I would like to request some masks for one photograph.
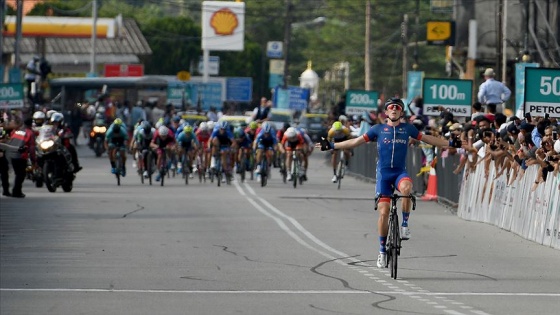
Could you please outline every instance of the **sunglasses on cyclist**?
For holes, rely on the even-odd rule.
[[[400,105],[396,104],[390,104],[385,108],[389,110],[402,111],[402,107]]]

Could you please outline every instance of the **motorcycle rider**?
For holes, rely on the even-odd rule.
[[[126,127],[123,122],[121,118],[116,118],[113,122],[109,127],[106,133],[105,143],[109,154],[108,154],[111,165],[111,173],[116,175],[115,158],[117,149],[123,151],[122,158],[123,158],[122,175],[124,178],[126,175],[126,153],[128,137],[128,133]]]
[[[44,112],[40,111],[36,111],[33,115],[32,117],[33,119],[33,124],[32,128],[35,134],[35,136],[38,136],[39,130],[42,126],[44,123],[46,119],[46,115]]]
[[[71,164],[73,173],[79,172],[82,168],[79,164],[77,152],[74,146],[71,142],[71,140],[73,137],[72,133],[69,128],[65,126],[64,122],[64,118],[63,114],[56,112],[51,115],[49,122],[61,140],[61,142],[70,154],[71,158]]]

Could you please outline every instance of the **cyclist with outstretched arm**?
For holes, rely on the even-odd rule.
[[[452,142],[432,136],[420,133],[413,125],[400,122],[404,107],[402,100],[393,97],[385,102],[385,113],[387,117],[387,123],[374,125],[367,133],[359,137],[335,143],[322,138],[321,143],[316,145],[323,151],[337,149],[350,149],[368,142],[376,141],[378,149],[376,195],[387,196],[392,195],[395,187],[402,195],[410,195],[413,187],[412,181],[406,170],[406,160],[409,138],[417,139],[436,146],[445,147],[451,146],[456,147],[461,145],[456,139]],[[378,268],[385,268],[387,259],[385,246],[388,232],[388,222],[390,206],[390,198],[379,198],[379,214],[378,225],[380,248],[377,264]],[[406,197],[402,202],[403,217],[401,231],[402,239],[410,239],[410,233],[408,225],[411,203]]]

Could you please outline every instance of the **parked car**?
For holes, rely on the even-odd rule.
[[[287,123],[293,124],[292,113],[291,111],[287,110],[279,110],[273,109],[271,113],[269,121],[274,127],[274,129],[278,130],[282,129],[283,125]]]
[[[229,125],[233,128],[240,126],[244,126],[242,127],[248,126],[248,124],[251,120],[251,116],[237,115],[225,115],[221,117],[220,117],[218,121],[219,122],[224,121],[228,121]]]
[[[329,128],[328,121],[328,114],[310,113],[305,113],[300,117],[300,121],[299,126],[307,129],[307,133],[313,141],[317,142],[321,136],[326,136],[328,132]]]

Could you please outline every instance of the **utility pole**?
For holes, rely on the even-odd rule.
[[[285,18],[284,41],[284,67],[283,84],[283,88],[286,89],[288,88],[289,66],[289,50],[291,34],[291,17],[292,7],[291,0],[286,0],[286,13]]]
[[[16,35],[14,51],[15,56],[14,67],[19,69],[20,65],[20,53],[21,55],[20,49],[20,45],[22,38],[22,28],[23,6],[23,0],[17,0],[16,27]]]
[[[508,8],[507,0],[503,0],[503,16],[502,20],[503,22],[501,26],[502,26],[502,45],[501,49],[502,55],[502,77],[501,79],[506,85],[507,81],[506,75],[507,71],[507,6]]]
[[[402,77],[402,91],[401,98],[404,99],[407,97],[407,81],[408,59],[407,53],[408,47],[408,38],[407,34],[408,30],[408,15],[404,14],[403,21],[401,25],[401,33],[403,48],[403,54]]]
[[[97,26],[97,0],[92,0],[92,14],[93,24],[91,40],[90,72],[91,76],[96,74],[96,48]]]
[[[414,33],[415,39],[415,44],[413,56],[414,58],[413,70],[417,70],[419,66],[418,61],[419,54],[418,47],[419,27],[419,0],[416,0],[415,19],[415,35]]]
[[[497,23],[496,27],[497,33],[496,40],[496,54],[495,73],[497,73],[501,75],[502,71],[501,58],[502,60],[502,40],[503,36],[502,32],[503,8],[503,0],[499,0],[498,3]],[[500,79],[503,81],[503,78]]]
[[[370,92],[371,88],[371,83],[370,79],[371,73],[370,48],[371,34],[370,36],[371,20],[371,0],[367,0],[366,3],[365,29],[365,53],[364,60],[365,82],[365,90]]]

